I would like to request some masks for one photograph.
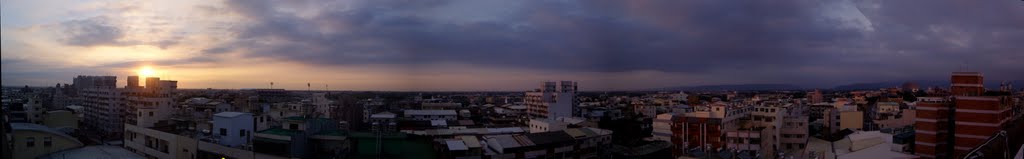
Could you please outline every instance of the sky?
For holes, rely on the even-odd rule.
[[[345,0],[331,1],[309,0],[154,0],[150,1],[114,0],[0,0],[2,59],[2,84],[6,86],[51,86],[57,83],[69,83],[76,75],[116,75],[123,86],[125,76],[134,75],[143,67],[153,68],[156,76],[178,81],[181,88],[268,88],[273,81],[275,88],[306,89],[309,82],[316,89],[345,90],[442,91],[456,90],[511,91],[535,89],[544,81],[574,80],[579,82],[582,90],[627,90],[679,86],[730,84],[791,84],[808,88],[828,88],[849,83],[913,80],[947,80],[953,71],[979,71],[992,80],[1024,80],[1024,0],[970,1],[946,0],[812,0],[774,1],[745,0],[723,1],[689,0],[561,0],[539,1],[479,0]]]

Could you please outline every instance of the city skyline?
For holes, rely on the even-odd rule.
[[[1024,7],[1018,0],[975,3],[952,1],[792,1],[775,3],[680,1],[615,1],[584,3],[577,1],[539,2],[493,1],[436,1],[412,3],[403,1],[158,1],[150,3],[115,1],[5,1],[2,10],[2,80],[4,86],[51,86],[79,75],[116,75],[121,86],[124,77],[135,74],[141,67],[151,67],[155,76],[182,81],[182,88],[265,88],[275,81],[275,88],[306,90],[306,83],[313,83],[312,90],[327,85],[334,90],[440,91],[467,90],[489,90],[512,91],[535,87],[535,81],[574,80],[586,85],[586,90],[628,90],[680,86],[735,84],[791,84],[806,88],[827,88],[850,83],[939,79],[959,70],[984,72],[992,80],[1024,80],[1024,46],[1014,44],[1024,40]]]
[[[1024,113],[1024,0],[969,1],[947,0],[725,0],[161,0],[0,0],[0,150],[0,159],[57,158],[236,159],[618,159],[719,158],[723,159],[922,158],[1005,158],[1024,159]]]

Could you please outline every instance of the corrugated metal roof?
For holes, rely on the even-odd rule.
[[[479,148],[482,146],[478,139],[474,136],[460,136],[460,137],[462,140],[468,147],[473,148]]]
[[[449,150],[457,151],[460,150],[468,150],[468,148],[466,144],[463,141],[459,140],[450,140],[445,142]]]
[[[586,133],[582,132],[582,130],[578,129],[566,129],[565,132],[574,138],[580,138],[588,136]]]
[[[239,116],[240,115],[247,114],[249,113],[235,112],[223,112],[215,114],[215,116],[223,117],[232,118]]]
[[[447,121],[445,120],[432,120],[430,121],[431,125],[432,126],[447,126]]]

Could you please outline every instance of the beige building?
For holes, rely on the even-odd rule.
[[[22,123],[10,123],[12,131],[11,134],[12,157],[17,159],[28,158],[35,158],[47,154],[73,148],[82,147],[83,143],[74,138],[55,129],[38,124]]]
[[[829,133],[834,133],[846,129],[854,130],[854,131],[863,129],[864,121],[863,112],[858,110],[857,110],[856,106],[850,105],[846,105],[839,108],[826,112],[825,124],[829,129]]]
[[[281,157],[261,153],[257,153],[244,149],[234,148],[218,144],[198,140],[191,137],[136,126],[125,123],[126,132],[125,143],[125,148],[133,152],[144,156],[148,158],[187,159],[200,158],[264,158],[272,159]]]
[[[728,130],[724,132],[726,142],[725,147],[732,150],[758,152],[756,153],[767,158],[772,158],[776,155],[775,151],[776,147],[774,143],[776,143],[775,137],[773,137],[775,133],[770,129],[763,127],[754,126],[750,120],[740,120],[736,129]]]

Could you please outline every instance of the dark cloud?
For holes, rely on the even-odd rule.
[[[172,33],[172,35],[166,37],[162,37],[158,40],[150,41],[142,41],[128,40],[124,39],[128,34],[128,27],[124,27],[114,19],[104,16],[99,16],[90,18],[70,20],[63,22],[58,25],[61,36],[58,41],[67,45],[78,46],[116,46],[139,45],[151,45],[164,49],[181,43],[184,37],[183,33]],[[145,21],[148,27],[155,27],[147,29],[146,34],[157,34],[163,30],[157,28],[169,26],[169,22],[159,18],[151,17]]]
[[[233,48],[223,47],[218,47],[214,48],[203,49],[201,52],[201,53],[206,54],[221,54],[229,52],[232,50],[233,50]]]
[[[124,37],[125,35],[124,31],[116,25],[111,23],[110,19],[100,16],[102,17],[95,17],[84,19],[66,21],[60,24],[62,35],[66,35],[59,40],[67,45],[82,46],[107,45],[119,45],[122,43],[120,39]]]
[[[1018,1],[1001,1],[984,3],[949,1],[858,1],[854,3],[843,1],[643,1],[528,1],[510,14],[497,15],[493,20],[460,22],[436,16],[430,11],[460,2],[448,1],[379,1],[357,2],[346,7],[309,5],[330,3],[315,1],[276,1],[228,0],[227,9],[250,19],[235,31],[235,41],[202,51],[209,53],[239,51],[248,56],[270,57],[326,65],[395,64],[409,66],[439,63],[459,63],[495,67],[509,67],[554,70],[610,72],[644,70],[685,73],[707,73],[723,71],[737,71],[728,74],[742,78],[744,74],[773,74],[780,77],[746,77],[790,81],[817,78],[821,80],[842,82],[880,78],[910,78],[947,74],[965,61],[976,64],[977,71],[994,71],[988,74],[1004,74],[999,78],[1021,78],[1022,45],[1014,44],[1024,40],[1024,7]],[[832,77],[822,77],[821,70],[836,72],[879,72],[875,74],[853,74],[831,73]],[[287,10],[309,11],[313,14],[298,14]],[[847,10],[835,10],[834,6],[846,6]],[[816,72],[799,71],[803,69],[820,70]],[[470,14],[465,17],[487,16]]]
[[[197,56],[191,58],[172,60],[148,61],[136,61],[120,62],[101,65],[95,67],[102,70],[106,70],[118,68],[133,68],[141,66],[154,65],[163,67],[182,68],[191,67],[187,65],[209,64],[219,62],[221,62],[223,58],[216,57],[212,56]]]

